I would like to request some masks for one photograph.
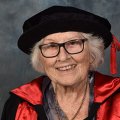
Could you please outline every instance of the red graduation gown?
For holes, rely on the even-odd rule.
[[[100,106],[100,107],[97,112],[96,119],[97,120],[120,120],[120,78],[114,77],[109,76],[101,74],[102,73],[95,72],[95,76],[94,91],[94,102],[102,104]],[[31,82],[24,85],[11,91],[13,93],[25,100],[25,101],[19,104],[16,112],[15,119],[16,120],[37,120],[38,114],[34,109],[32,106],[33,105],[41,105],[43,104],[42,99],[43,97],[40,86],[42,84],[43,78],[44,77],[39,77]]]

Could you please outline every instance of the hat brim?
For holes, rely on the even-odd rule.
[[[112,40],[112,35],[110,31],[103,25],[99,23],[94,22],[94,21],[92,22],[88,20],[87,21],[79,20],[56,20],[58,21],[51,20],[51,21],[40,24],[39,24],[28,31],[23,33],[20,37],[18,41],[18,46],[24,53],[29,54],[30,54],[32,49],[36,43],[46,36],[54,33],[63,32],[74,31],[79,32],[90,33],[95,36],[101,37],[104,41],[103,40],[105,48],[107,48],[110,44]]]

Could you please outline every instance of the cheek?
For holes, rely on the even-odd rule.
[[[80,55],[75,57],[75,61],[77,62],[79,71],[84,72],[88,72],[90,65],[90,56],[89,52],[85,52],[81,54]]]
[[[80,63],[89,64],[90,62],[90,56],[89,52],[85,52],[75,57],[75,60],[78,62],[76,63]]]
[[[50,71],[51,71],[51,70],[54,66],[56,60],[53,58],[43,58],[43,56],[41,60],[42,64],[42,65],[46,74],[48,72]]]
[[[88,56],[91,56],[87,53],[79,55],[79,57],[76,57],[76,61],[78,65],[76,71],[77,76],[78,74],[78,78],[82,79],[80,80],[85,80],[87,75],[88,75],[90,68],[90,64],[89,60],[90,62],[90,57]]]

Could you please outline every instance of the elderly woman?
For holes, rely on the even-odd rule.
[[[104,75],[95,71],[96,68],[101,65],[104,61],[104,49],[108,47],[112,43],[112,49],[118,48],[120,47],[118,41],[114,42],[112,35],[110,31],[111,27],[110,23],[105,19],[93,14],[73,7],[61,6],[53,6],[39,13],[27,20],[24,24],[23,29],[23,33],[19,39],[18,43],[18,47],[24,52],[31,55],[31,59],[33,68],[39,72],[45,74],[33,80],[33,81],[11,91],[11,95],[6,103],[3,111],[2,120],[120,120],[120,78],[115,78],[110,76]]]

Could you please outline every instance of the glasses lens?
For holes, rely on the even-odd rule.
[[[65,47],[68,53],[73,54],[78,53],[82,51],[84,46],[83,45],[83,41],[81,40],[73,40],[69,41],[65,43]]]
[[[50,43],[52,44],[45,44],[41,46],[41,51],[43,55],[43,56],[48,57],[53,57],[57,55],[59,51],[59,47],[58,44],[54,43]]]
[[[62,47],[68,52],[66,53],[72,54],[76,54],[82,52],[84,48],[84,41],[88,40],[86,39],[78,39],[74,40],[71,40],[67,42],[63,43],[58,43],[60,44],[56,43],[44,44],[39,46],[40,49],[43,56],[49,58],[55,57],[59,54],[60,50],[60,47]]]

